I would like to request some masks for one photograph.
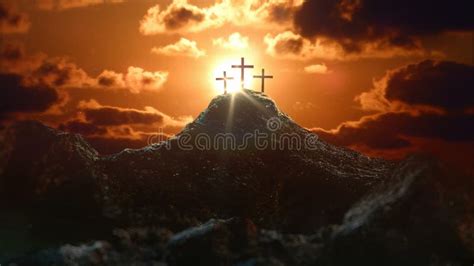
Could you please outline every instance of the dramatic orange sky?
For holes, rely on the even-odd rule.
[[[266,92],[282,110],[303,126],[311,129],[337,144],[355,147],[362,151],[390,156],[400,150],[414,150],[429,146],[430,141],[453,147],[474,141],[468,135],[472,130],[472,99],[473,47],[473,20],[463,2],[446,4],[428,1],[418,3],[366,0],[263,1],[251,0],[230,1],[90,0],[0,0],[1,60],[2,86],[10,86],[2,103],[2,120],[5,124],[18,119],[35,118],[55,127],[84,134],[100,151],[109,152],[128,146],[137,147],[143,145],[148,136],[162,131],[166,135],[176,133],[188,122],[197,116],[220,91],[221,85],[213,80],[226,64],[238,63],[241,56],[256,67],[246,75],[259,74],[262,67],[275,78],[266,82]],[[373,132],[379,133],[388,139],[374,141]],[[445,128],[466,132],[453,136]],[[261,85],[255,79],[251,87],[257,91]],[[452,84],[453,79],[463,81],[462,85]],[[451,93],[460,96],[448,98]],[[419,129],[410,125],[421,125]]]

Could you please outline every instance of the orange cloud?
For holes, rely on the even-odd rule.
[[[343,51],[336,45],[324,44],[322,41],[318,40],[314,43],[291,31],[285,31],[274,36],[268,33],[264,38],[264,42],[267,46],[266,53],[275,57],[304,60],[315,58],[332,59],[341,59],[342,53]]]
[[[138,148],[165,140],[173,135],[170,133],[165,133],[165,130],[172,132],[178,128],[182,128],[188,123],[192,121],[192,117],[188,116],[180,117],[175,118],[165,114],[152,107],[147,106],[143,110],[132,108],[126,108],[99,104],[96,100],[92,99],[87,101],[80,101],[77,106],[78,112],[76,116],[60,124],[57,128],[67,131],[82,134],[101,154],[106,154],[118,152],[126,148]]]
[[[10,44],[3,47],[0,51],[0,72],[13,73],[21,75],[28,84],[42,84],[57,88],[87,88],[108,87],[118,89],[127,89],[133,93],[139,93],[143,91],[156,91],[162,88],[163,84],[168,80],[168,71],[147,71],[139,67],[130,66],[125,74],[119,73],[109,70],[105,70],[96,78],[91,77],[81,68],[74,63],[63,57],[49,57],[44,54],[30,55],[26,55],[21,46],[15,46]]]
[[[14,7],[3,2],[0,2],[0,33],[3,34],[24,33],[28,31],[30,27],[30,22],[28,16],[24,13],[18,12]]]
[[[104,127],[95,125],[85,121],[79,120],[71,120],[57,126],[61,130],[80,134],[101,154],[110,154],[119,152],[127,148],[135,149],[144,147],[150,144],[162,142],[172,136],[160,131],[144,131],[138,130],[126,125]]]
[[[152,48],[151,52],[158,55],[175,56],[184,56],[198,58],[206,55],[206,51],[202,50],[197,47],[197,42],[189,40],[185,38],[181,38],[178,42],[161,47],[156,47]]]
[[[48,84],[55,87],[79,87],[90,86],[94,84],[95,82],[84,70],[80,68],[75,64],[71,62],[64,58],[59,57],[55,58],[48,58],[42,62],[37,68],[32,71],[30,78],[30,80],[33,80],[38,83]]]
[[[183,127],[188,123],[192,121],[192,117],[188,116],[175,118],[165,114],[150,106],[147,106],[142,110],[131,108],[124,108],[120,107],[103,105],[92,99],[93,100],[79,102],[77,108],[82,111],[83,120],[98,126],[134,125],[141,124],[148,126],[175,127]]]
[[[104,70],[97,78],[97,82],[99,86],[108,87],[122,88],[126,88],[126,83],[124,79],[124,75],[121,73],[117,73],[113,71],[108,70]]]
[[[183,127],[192,121],[192,116],[172,117],[152,107],[147,106],[142,109],[118,107],[116,106],[104,105],[93,99],[86,101],[80,101],[77,106],[78,112],[76,116],[58,125],[59,129],[83,135],[101,154],[106,154],[115,153],[127,148],[140,148],[150,144],[157,143],[165,140],[172,136],[175,130]]]
[[[329,73],[327,66],[324,64],[314,64],[312,65],[306,66],[304,69],[305,72],[315,74],[325,74]]]
[[[14,73],[23,76],[26,83],[31,84],[40,84],[50,86],[56,88],[87,87],[94,86],[96,83],[95,79],[90,77],[85,71],[67,58],[65,57],[48,57],[46,54],[42,53],[31,55],[26,54],[22,45],[8,43],[0,50],[0,72],[9,73]]]
[[[224,0],[207,7],[199,7],[189,3],[185,0],[173,0],[173,2],[164,9],[160,9],[160,5],[155,5],[149,9],[144,17],[140,22],[140,32],[145,35],[150,35],[169,32],[196,32],[211,28],[216,28],[228,24],[240,26],[243,25],[258,25],[261,27],[268,24],[268,22],[274,22],[278,24],[290,25],[292,16],[297,7],[302,4],[302,1],[292,1],[272,0],[268,1],[248,0],[238,1]]]
[[[145,90],[155,91],[161,88],[166,81],[168,77],[168,72],[159,71],[153,72],[146,71],[141,68],[132,66],[128,68],[128,72],[125,77],[126,84],[128,85],[132,93],[138,93]]]
[[[187,1],[180,1],[174,0],[166,9],[160,10],[159,4],[149,9],[144,17],[140,22],[140,32],[145,35],[149,35],[166,32],[168,30],[173,31],[184,27],[195,32],[198,28],[205,27],[202,25],[206,18],[205,10],[193,5],[187,3]]]
[[[153,72],[147,71],[139,67],[130,66],[126,74],[119,73],[108,70],[104,70],[97,78],[95,83],[99,86],[108,87],[120,89],[127,89],[134,93],[139,93],[143,91],[156,91],[162,88],[162,87],[168,78],[168,72],[164,71],[157,71]]]
[[[228,38],[219,38],[213,39],[212,43],[213,43],[214,46],[218,46],[227,49],[246,49],[249,45],[249,38],[240,34],[239,32],[235,32],[228,36]]]

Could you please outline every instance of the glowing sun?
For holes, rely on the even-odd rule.
[[[240,65],[240,57],[231,57],[233,58],[228,58],[218,61],[213,69],[212,74],[212,79],[214,86],[215,91],[220,94],[224,93],[224,82],[222,79],[225,71],[227,79],[226,83],[227,87],[227,93],[233,93],[241,91],[241,69],[237,68],[232,68],[232,65]],[[255,69],[245,69],[244,88],[248,89],[252,89],[253,80],[252,76]],[[216,78],[220,78],[221,80],[216,80]]]

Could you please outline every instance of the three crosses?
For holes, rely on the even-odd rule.
[[[230,67],[235,68],[240,68],[241,70],[241,88],[244,89],[244,82],[245,68],[252,68],[255,66],[251,65],[245,65],[244,59],[242,56],[241,60],[241,64],[239,65],[233,65]],[[260,78],[261,80],[261,91],[263,94],[264,90],[264,80],[267,78],[273,78],[273,76],[269,75],[265,75],[265,71],[262,67],[262,74],[260,75],[254,75],[253,78]],[[224,81],[224,94],[228,93],[227,92],[227,80],[233,80],[233,77],[227,77],[226,75],[226,71],[223,71],[223,77],[217,78],[215,79],[220,81],[220,80]]]

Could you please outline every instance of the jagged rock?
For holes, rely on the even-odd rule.
[[[94,241],[96,242],[76,246],[68,244],[60,247],[43,250],[31,255],[16,260],[9,265],[33,266],[40,265],[54,265],[77,266],[100,265],[126,265],[120,262],[118,254],[111,246],[108,242],[102,241]]]
[[[256,246],[257,232],[255,225],[250,220],[235,218],[225,220],[211,220],[206,223],[196,227],[185,230],[173,236],[168,243],[169,254],[167,260],[170,265],[230,265],[238,261],[247,259],[257,254]]]
[[[319,256],[322,244],[315,241],[315,237],[302,235],[284,234],[270,230],[257,229],[253,222],[247,219],[237,218],[232,218],[227,220],[216,220],[212,219],[202,225],[185,230],[173,236],[170,240],[167,247],[169,253],[167,261],[171,265],[236,265],[243,266],[247,265],[251,266],[262,265],[310,265],[314,263]]]
[[[400,163],[393,173],[392,177],[381,184],[347,212],[343,223],[334,231],[327,247],[323,265],[346,265],[350,264],[373,265],[471,265],[474,259],[474,180],[446,169],[433,161],[417,157],[413,157]]]
[[[86,244],[65,245],[40,251],[9,261],[19,266],[40,265],[156,265],[164,266],[169,265],[204,265],[208,266],[229,265],[247,266],[270,265],[290,265],[295,266],[312,265],[318,257],[322,246],[311,236],[284,234],[269,230],[257,229],[250,219],[234,218],[224,220],[212,219],[205,223],[195,227],[190,228],[171,236],[167,230],[156,228],[132,228],[115,230],[115,234],[118,238],[109,242],[105,241],[93,241]]]
[[[323,248],[323,244],[321,240],[317,235],[285,234],[271,230],[265,230],[263,229],[259,231],[258,238],[258,245],[260,252],[255,264],[249,264],[252,265],[273,265],[273,263],[279,263],[277,265],[314,265],[320,257]]]

